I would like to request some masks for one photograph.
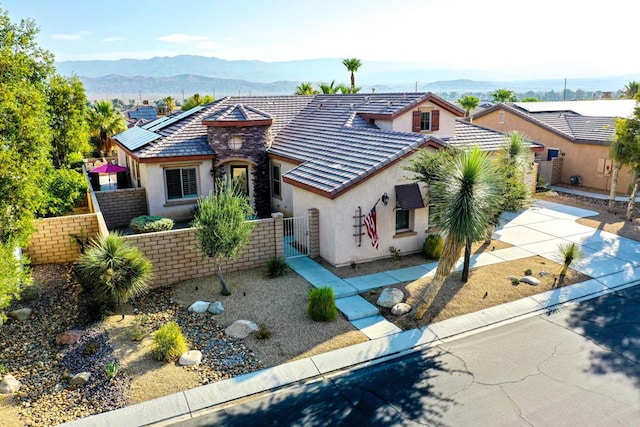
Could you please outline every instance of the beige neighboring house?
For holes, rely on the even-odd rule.
[[[138,128],[132,128],[114,137],[119,145],[119,164],[129,166],[133,187],[146,187],[149,215],[161,215],[179,219],[188,218],[199,197],[213,190],[214,177],[225,175],[240,181],[253,204],[263,196],[270,200],[272,212],[283,212],[286,217],[306,217],[312,208],[319,211],[320,256],[333,265],[341,266],[390,256],[389,247],[393,246],[406,254],[420,251],[429,229],[429,210],[425,187],[410,180],[411,174],[404,169],[420,149],[438,150],[445,147],[478,145],[484,150],[495,151],[505,143],[506,137],[503,133],[460,120],[464,111],[432,93],[377,93],[370,94],[257,97],[228,97],[171,117],[162,118]],[[375,205],[379,249],[374,248],[366,232],[365,219]],[[270,194],[258,194],[260,186],[254,184],[254,177],[268,176]],[[260,171],[260,156],[268,155],[268,171]],[[533,162],[534,152],[543,148],[533,142],[527,163]]]
[[[518,102],[510,104],[497,104],[477,113],[473,117],[474,123],[504,132],[518,130],[534,141],[542,143],[545,147],[536,160],[539,164],[539,172],[545,182],[552,184],[564,184],[589,187],[609,191],[611,183],[612,162],[609,153],[609,144],[614,135],[616,117],[631,117],[635,106],[635,100],[590,100],[584,101],[532,102]],[[627,166],[619,174],[618,193],[628,193],[634,177]]]

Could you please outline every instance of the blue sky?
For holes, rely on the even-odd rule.
[[[198,0],[0,0],[0,7],[7,10],[13,22],[23,18],[33,18],[41,30],[37,42],[55,54],[57,61],[72,60],[137,58],[191,54],[230,59],[250,59],[277,61],[301,59],[357,57],[364,61],[393,61],[425,63],[436,68],[456,68],[498,70],[516,79],[552,77],[587,77],[640,73],[640,61],[633,51],[637,50],[637,29],[633,21],[640,13],[640,2],[633,0],[610,0],[603,2],[548,0],[523,1],[513,0],[340,0],[307,1],[275,0]]]

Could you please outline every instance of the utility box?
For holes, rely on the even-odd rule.
[[[571,185],[575,185],[577,186],[581,185],[582,180],[581,176],[572,176],[571,175],[570,180]]]

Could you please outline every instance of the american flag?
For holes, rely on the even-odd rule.
[[[375,204],[374,206],[366,217],[365,216],[364,222],[368,236],[370,237],[372,246],[378,250],[379,248],[379,243],[377,231],[376,220],[376,209]]]

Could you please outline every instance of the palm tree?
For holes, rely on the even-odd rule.
[[[89,125],[93,137],[97,138],[98,142],[98,150],[104,154],[112,150],[113,144],[111,136],[127,129],[126,121],[122,113],[116,109],[110,101],[98,101],[88,112],[88,117]]]
[[[609,148],[610,156],[613,162],[613,166],[610,193],[608,207],[609,212],[615,212],[615,201],[619,171],[625,165],[630,164],[633,156],[633,134],[629,132],[626,119],[616,119],[615,132]]]
[[[176,99],[170,96],[168,96],[162,99],[162,100],[166,106],[168,114],[171,114],[174,109],[176,108],[175,100]]]
[[[296,87],[295,95],[314,95],[318,93],[318,91],[313,88],[312,83],[308,82],[304,82],[302,83]]]
[[[467,95],[459,99],[459,102],[461,106],[465,109],[465,117],[470,118],[470,111],[478,107],[480,100],[476,97],[471,95]],[[471,118],[470,121],[472,121]]]
[[[340,93],[343,94],[349,94],[354,93],[352,94],[358,93],[361,89],[361,87],[350,88],[350,87],[343,84],[340,84],[337,88]]]
[[[523,208],[528,195],[528,192],[524,181],[523,158],[526,137],[521,133],[517,131],[513,131],[508,134],[508,139],[500,151],[497,157],[496,171],[499,178],[499,183],[501,187],[501,197],[496,210],[488,227],[485,242],[490,244],[494,228],[498,224],[500,216],[505,212],[516,212]]]
[[[356,58],[346,58],[341,62],[347,69],[350,73],[351,89],[351,93],[357,93],[355,89],[356,89],[355,84],[355,77],[354,73],[358,71],[362,64],[360,60]]]
[[[623,91],[623,96],[626,98],[630,99],[634,99],[636,95],[640,92],[640,82],[638,82],[634,80],[635,81],[631,81],[624,86]]]
[[[485,235],[487,227],[497,206],[500,187],[497,183],[494,164],[486,152],[481,152],[477,147],[470,151],[459,152],[448,162],[434,163],[436,169],[425,172],[421,164],[413,164],[412,171],[423,174],[423,178],[429,182],[429,197],[435,209],[434,221],[437,228],[446,235],[443,251],[434,278],[419,297],[414,313],[415,319],[421,319],[435,298],[460,256],[461,250],[465,246],[465,263],[463,271],[463,281],[468,274],[471,243],[482,239]],[[428,178],[424,173],[431,174]]]
[[[319,85],[320,89],[323,94],[336,94],[340,90],[340,86],[342,86],[343,85],[335,86],[335,80],[334,80],[329,84],[323,83],[319,83]]]
[[[499,103],[511,102],[515,102],[517,99],[513,91],[506,89],[496,89],[495,91],[491,93],[492,98],[494,102]]]

